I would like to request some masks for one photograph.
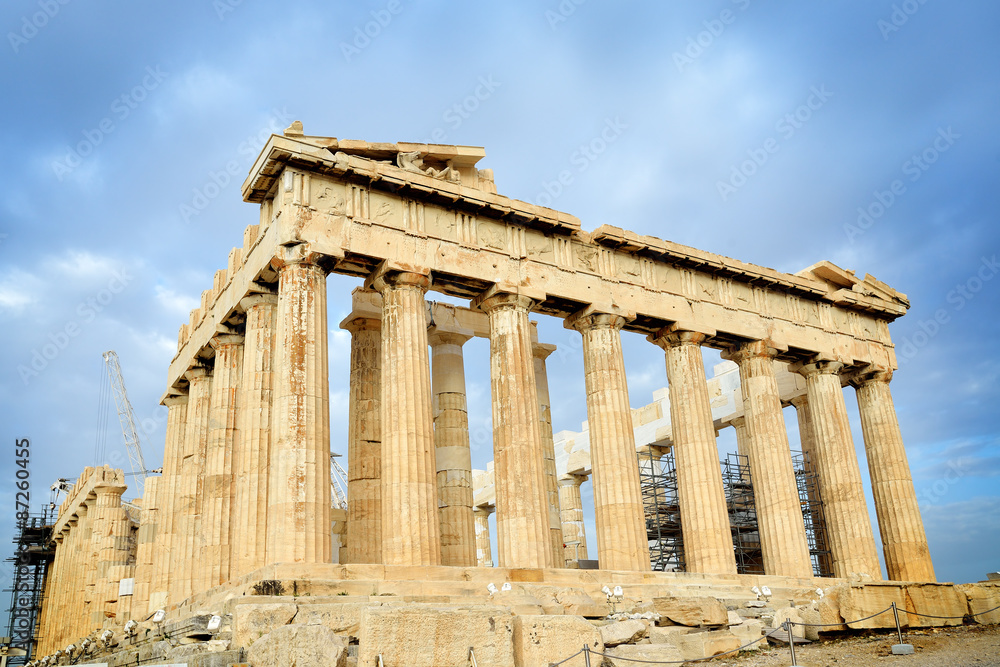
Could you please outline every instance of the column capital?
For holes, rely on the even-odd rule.
[[[496,310],[505,309],[515,309],[519,310],[530,311],[537,302],[531,297],[521,294],[488,290],[474,300],[473,305],[479,308],[488,314]]]
[[[341,329],[348,331],[354,335],[361,331],[381,331],[382,322],[380,318],[359,316],[350,319],[346,319],[339,325]]]
[[[588,480],[589,475],[585,474],[580,475],[576,474],[568,474],[558,478],[558,484],[561,486],[574,486],[578,487]]]
[[[184,377],[190,382],[196,379],[200,379],[211,376],[211,369],[204,366],[195,366],[190,368],[184,373]]]
[[[213,349],[217,350],[221,347],[227,346],[240,345],[244,344],[244,336],[237,334],[218,334],[212,337],[209,342]]]
[[[705,333],[687,330],[679,329],[672,325],[647,336],[647,340],[658,346],[665,350],[669,348],[676,347],[683,345],[701,345],[709,336]]]
[[[441,329],[436,326],[430,326],[427,332],[428,342],[432,347],[444,344],[462,346],[473,337],[472,333],[467,331]]]
[[[395,266],[385,260],[366,278],[364,288],[382,293],[390,287],[398,287],[403,288],[407,287],[421,289],[425,293],[432,283],[431,270],[413,266]]]
[[[893,375],[893,370],[870,366],[851,374],[847,377],[848,383],[857,388],[872,382],[879,382],[887,384],[891,382]]]
[[[739,363],[742,359],[755,358],[759,358],[774,359],[778,351],[776,348],[770,346],[769,341],[763,340],[753,340],[736,344],[721,352],[722,358]]]
[[[267,293],[255,293],[243,297],[239,302],[240,307],[246,311],[254,307],[261,305],[268,305],[277,306],[278,300],[277,294]]]
[[[557,345],[551,344],[539,343],[535,342],[532,345],[532,353],[534,358],[544,360],[548,358],[557,349]]]
[[[94,487],[94,491],[97,496],[122,496],[127,489],[127,486],[123,485],[103,483]]]
[[[188,402],[188,394],[179,394],[177,395],[170,395],[163,398],[161,404],[169,408],[181,405],[186,405]]]
[[[592,304],[568,316],[564,322],[564,327],[568,329],[575,329],[581,332],[588,329],[603,327],[608,327],[619,330],[628,322],[635,318],[635,314],[624,311],[613,305],[606,308],[601,308]]]
[[[474,513],[479,514],[485,514],[487,517],[495,512],[496,510],[495,506],[486,505],[482,506],[477,506],[473,508]]]
[[[808,395],[804,393],[798,396],[791,398],[789,402],[798,410],[804,406],[808,406]]]
[[[845,366],[842,362],[822,359],[818,359],[807,362],[799,362],[789,365],[789,371],[797,373],[807,378],[822,374],[839,375]]]
[[[302,243],[292,246],[279,246],[276,251],[274,256],[271,261],[271,265],[275,270],[279,270],[284,267],[291,265],[298,264],[319,265],[324,255],[317,252],[313,251],[308,243]]]

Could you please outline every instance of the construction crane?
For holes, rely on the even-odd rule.
[[[118,357],[115,351],[109,350],[103,354],[122,431],[131,466],[132,474],[136,481],[137,489],[137,497],[142,497],[144,490],[144,483],[147,473],[143,457],[141,445],[133,409],[127,395]]]
[[[342,455],[338,453],[331,453],[330,458],[331,462],[330,477],[332,503],[335,509],[347,509],[347,498],[344,490],[347,485],[347,474],[335,459]]]

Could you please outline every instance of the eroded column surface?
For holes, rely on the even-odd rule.
[[[383,304],[381,350],[381,394],[380,415],[382,439],[381,455],[382,561],[387,564],[404,565],[437,565],[441,563],[440,526],[438,512],[433,418],[427,332],[425,293],[430,283],[429,276],[402,272],[381,276],[374,280],[374,286],[382,295]]]
[[[842,363],[822,361],[801,366],[798,372],[805,376],[815,443],[816,461],[824,503],[824,514],[835,576],[845,578],[858,574],[870,575],[874,580],[882,580],[871,524],[865,500],[859,465],[855,451],[843,394],[840,375]]]
[[[730,421],[735,431],[737,443],[737,455],[744,458],[740,459],[741,473],[741,479],[745,481],[749,480],[749,471],[743,469],[743,466],[748,466],[748,443],[749,439],[747,433],[745,417],[737,417]]]
[[[234,484],[233,475],[233,457],[238,437],[238,402],[242,371],[244,337],[237,335],[218,335],[210,341],[215,351],[206,461],[204,475],[203,532],[205,544],[198,573],[198,591],[204,591],[228,581],[230,577],[232,512]]]
[[[382,563],[381,473],[382,441],[380,424],[381,384],[381,319],[358,317],[340,326],[352,333],[349,408],[348,446],[348,509],[346,563]]]
[[[662,333],[652,340],[665,351],[670,403],[670,412],[686,570],[690,572],[732,574],[737,571],[707,382],[700,345],[707,336],[699,333],[678,331]]]
[[[280,261],[274,374],[275,388],[272,421],[274,431],[270,459],[266,550],[268,563],[326,563],[332,561],[329,412],[326,271],[316,263],[319,258],[310,254],[288,250]]]
[[[91,608],[91,627],[95,629],[104,628],[113,621],[117,607],[119,587],[119,579],[116,575],[116,570],[121,566],[128,565],[130,558],[130,547],[129,542],[130,522],[120,500],[127,487],[122,484],[108,484],[95,487],[94,518],[92,544],[97,556],[95,564],[96,575]]]
[[[470,567],[476,564],[476,540],[473,513],[473,493],[466,396],[465,373],[462,346],[472,337],[462,333],[443,331],[434,327],[427,333],[431,351],[437,493],[441,536],[441,565]]]
[[[150,586],[149,605],[153,611],[164,608],[168,602],[171,589],[171,577],[172,565],[181,553],[178,535],[180,524],[178,517],[181,474],[186,423],[188,395],[167,396],[163,402],[168,410],[164,453],[163,474],[159,485],[160,507],[159,528],[154,547],[152,580]]]
[[[771,576],[812,577],[812,569],[805,529],[782,411],[778,387],[773,368],[773,352],[761,341],[751,341],[730,349],[727,356],[739,365],[740,378],[748,441],[747,452],[751,474],[765,572]]]
[[[889,384],[892,372],[862,374],[852,380],[856,390],[876,510],[889,580],[936,582],[928,546]]]
[[[489,517],[494,511],[492,507],[476,507],[474,510],[474,515],[476,539],[476,546],[477,566],[482,567],[493,567],[490,530],[489,529]]]
[[[481,307],[489,316],[493,433],[499,565],[503,567],[542,568],[553,566],[548,507],[549,503],[544,474],[544,462],[539,425],[539,412],[534,370],[529,312],[534,302],[528,297],[507,293],[498,293],[482,300]]]
[[[543,458],[546,488],[548,499],[548,511],[550,539],[553,551],[553,561],[556,567],[564,567],[564,545],[559,500],[559,485],[557,476],[549,390],[546,365],[546,359],[557,347],[553,345],[534,343],[532,347],[534,372],[539,403],[539,426]]]
[[[826,528],[826,524],[822,509],[822,500],[823,494],[821,486],[822,482],[818,469],[815,432],[808,395],[804,394],[794,398],[790,401],[795,408],[800,437],[800,444],[803,455],[805,469],[807,473],[815,475],[815,483],[809,486],[808,491],[812,515],[812,526],[817,547],[826,552],[817,556],[821,573],[833,573],[833,566],[828,547],[829,543]]]
[[[61,635],[60,644],[64,646],[63,640],[88,632],[89,619],[85,605],[87,583],[87,574],[85,558],[89,558],[90,536],[87,505],[83,505],[77,509],[76,519],[69,519],[70,530],[68,535],[69,557],[66,580],[67,588],[64,599],[65,607],[60,610],[58,627]]]
[[[587,475],[568,475],[559,480],[559,498],[561,514],[561,524],[564,543],[563,564],[571,562],[588,559],[581,491],[581,485],[587,479]]]
[[[235,499],[234,528],[232,532],[232,569],[234,577],[240,577],[266,565],[268,484],[272,438],[272,402],[274,390],[275,332],[278,298],[275,294],[254,294],[239,301],[246,317],[239,399],[239,430],[234,457]]]
[[[650,570],[650,565],[637,458],[620,335],[625,319],[615,314],[591,313],[569,318],[566,324],[582,333],[588,420],[589,424],[598,554],[601,569],[620,570]]]
[[[201,535],[201,511],[210,409],[212,377],[209,368],[197,367],[186,372],[185,376],[189,382],[188,397],[178,489],[175,505],[173,550],[170,574],[171,583],[170,602],[176,603],[190,596],[194,591],[195,570],[201,565],[197,560],[203,541]]]
[[[148,609],[153,571],[153,559],[156,542],[159,536],[159,489],[164,477],[148,477],[145,481],[140,514],[141,518],[137,534],[135,574],[135,584],[131,609],[135,617],[145,618],[151,613]]]

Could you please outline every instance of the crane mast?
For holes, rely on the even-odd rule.
[[[130,462],[132,472],[137,484],[138,497],[142,497],[144,490],[144,483],[147,472],[144,461],[134,413],[126,391],[118,357],[115,351],[111,350],[103,354],[123,435]]]

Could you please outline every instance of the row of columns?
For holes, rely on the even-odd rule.
[[[108,627],[122,611],[129,611],[131,599],[119,598],[120,581],[132,574],[135,563],[131,542],[132,524],[122,504],[122,495],[127,489],[109,469],[87,469],[77,485],[77,489],[91,473],[102,475],[90,494],[83,499],[58,534],[53,536],[56,546],[55,557],[46,580],[46,601],[40,621],[38,655],[49,654],[93,632]]]

